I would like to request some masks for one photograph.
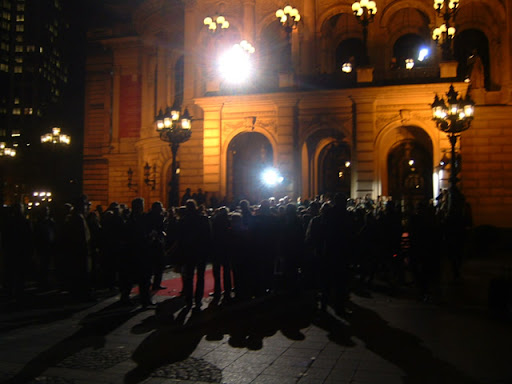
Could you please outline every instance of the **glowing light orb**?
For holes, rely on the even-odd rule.
[[[281,176],[277,170],[273,168],[268,168],[263,171],[261,175],[261,179],[264,184],[268,186],[274,186],[283,182],[284,180],[283,176]]]
[[[252,72],[252,67],[249,54],[239,45],[235,45],[221,56],[219,60],[219,70],[223,79],[228,82],[234,84],[244,83],[248,80]]]

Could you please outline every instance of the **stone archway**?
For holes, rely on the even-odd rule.
[[[228,200],[237,202],[242,199],[247,199],[252,203],[256,203],[264,197],[268,197],[261,182],[260,175],[265,168],[273,165],[273,160],[274,156],[272,146],[270,142],[263,134],[256,132],[244,132],[235,136],[229,144],[227,152],[227,172],[226,176],[227,194]]]
[[[351,192],[351,153],[350,148],[346,142],[334,141],[327,145],[319,154],[318,167],[318,181],[320,194],[329,193],[334,194],[338,192],[345,194],[346,196],[350,196]]]
[[[432,147],[428,147],[427,143],[421,141],[413,138],[414,139],[404,139],[394,145],[387,154],[388,188],[388,195],[392,197],[394,201],[402,201],[406,207],[414,207],[418,202],[428,200],[433,198],[433,164]]]

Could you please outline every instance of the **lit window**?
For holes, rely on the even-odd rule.
[[[10,21],[11,17],[10,13],[4,11],[2,14],[2,18],[8,21]]]
[[[0,63],[0,71],[8,72],[9,68],[7,64],[3,63]]]
[[[19,32],[23,32],[24,30],[24,24],[16,24],[16,31]]]
[[[0,44],[2,50],[4,50],[8,51],[9,49],[9,44],[4,42],[1,42],[1,46]]]
[[[43,53],[43,47],[40,47],[39,49],[40,53]]]
[[[16,38],[16,42],[21,43],[23,42],[23,36],[21,35],[17,35]]]
[[[15,52],[23,52],[23,46],[19,45],[16,45],[15,50]]]
[[[13,115],[20,115],[21,113],[21,109],[19,108],[14,108],[12,112]]]
[[[16,57],[15,60],[16,63],[23,63],[23,58],[21,57]]]
[[[19,97],[16,97],[14,100],[14,104],[16,105],[20,104],[20,101]]]
[[[20,131],[18,129],[14,129],[13,131],[12,129],[11,137],[20,137],[21,135]]]
[[[23,71],[22,66],[15,66],[14,69],[14,73],[22,73]]]
[[[19,22],[25,21],[24,20],[24,15],[22,14],[18,14],[16,17],[16,21]]]
[[[33,113],[33,108],[25,108],[24,110],[24,114],[27,115],[32,115]]]

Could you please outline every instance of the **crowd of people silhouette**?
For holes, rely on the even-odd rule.
[[[442,216],[431,203],[420,204],[406,217],[394,200],[380,198],[374,201],[368,196],[354,200],[340,194],[318,196],[311,200],[291,202],[289,198],[263,200],[256,206],[243,199],[235,205],[208,207],[204,199],[198,204],[187,188],[180,207],[164,208],[161,202],[155,201],[146,213],[144,198],[135,198],[129,207],[113,201],[105,211],[100,205],[93,210],[85,195],[53,212],[49,206],[40,206],[26,214],[21,203],[2,210],[1,223],[1,243],[4,276],[3,285],[14,300],[20,300],[28,275],[35,277],[41,289],[56,285],[59,289],[68,291],[78,300],[93,300],[95,289],[119,290],[121,303],[133,304],[133,286],[138,285],[140,304],[145,308],[153,305],[152,294],[161,289],[164,270],[171,267],[182,275],[182,294],[187,308],[200,310],[205,292],[205,270],[211,265],[214,279],[213,302],[226,304],[236,300],[246,300],[279,292],[292,293],[306,287],[317,290],[320,307],[324,309],[330,304],[341,315],[347,311],[347,300],[351,284],[354,280],[371,285],[377,276],[392,284],[403,282],[404,269],[409,268],[422,298],[428,299],[439,276],[442,242],[451,243],[443,235]],[[454,279],[458,276],[460,260],[454,263]]]

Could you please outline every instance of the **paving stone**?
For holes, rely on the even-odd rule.
[[[27,383],[30,384],[75,384],[75,381],[70,379],[52,376],[40,376],[29,382]]]
[[[123,348],[110,349],[106,349],[93,350],[83,350],[68,357],[57,364],[57,367],[90,370],[104,370],[112,367],[130,358],[131,356],[131,352]]]
[[[211,363],[204,360],[190,357],[188,359],[163,366],[154,371],[151,375],[153,377],[161,377],[178,380],[201,381],[207,383],[222,383],[222,372],[220,368]]]

